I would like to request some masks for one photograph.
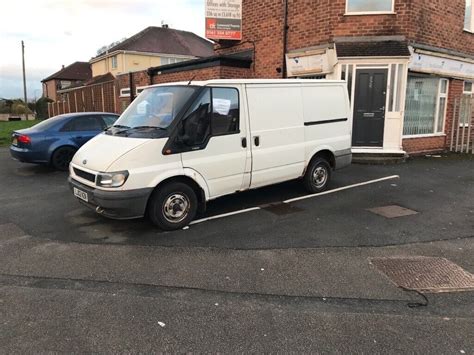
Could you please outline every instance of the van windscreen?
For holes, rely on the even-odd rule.
[[[116,122],[114,126],[131,129],[143,127],[149,127],[165,129],[169,127],[184,106],[196,91],[197,87],[187,86],[164,86],[145,89],[133,102]]]

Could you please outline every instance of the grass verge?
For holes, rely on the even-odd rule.
[[[40,120],[34,120],[30,121],[0,121],[0,147],[10,146],[11,141],[11,133],[16,130],[28,128],[40,122]]]

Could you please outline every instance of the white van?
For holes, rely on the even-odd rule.
[[[309,192],[316,193],[326,189],[333,170],[343,168],[351,163],[351,134],[352,120],[346,84],[341,81],[313,80],[211,80],[202,82],[188,82],[151,86],[143,91],[110,129],[91,140],[76,153],[70,166],[70,185],[75,196],[82,202],[104,216],[116,219],[140,218],[146,215],[163,230],[172,230],[184,227],[193,220],[197,212],[205,210],[206,202],[228,194],[300,178]]]

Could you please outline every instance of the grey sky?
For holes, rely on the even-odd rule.
[[[163,20],[173,28],[191,31],[199,35],[204,36],[204,0],[31,0],[7,1],[2,7],[2,19],[0,23],[0,41],[1,45],[0,66],[0,97],[9,98],[22,97],[21,50],[21,40],[25,40],[28,98],[41,97],[41,80],[60,69],[62,64],[67,65],[75,61],[87,61],[96,54],[97,49],[112,42],[132,35],[149,26],[160,26]]]

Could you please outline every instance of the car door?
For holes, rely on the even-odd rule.
[[[67,132],[73,142],[79,147],[98,134],[104,130],[103,123],[99,115],[85,115],[72,118],[63,128],[63,132]]]
[[[182,139],[187,148],[181,155],[183,167],[192,169],[199,173],[206,181],[212,198],[249,188],[251,163],[250,150],[248,143],[246,117],[244,111],[241,107],[242,95],[240,90],[235,87],[205,88],[195,103],[191,106],[182,122]]]

